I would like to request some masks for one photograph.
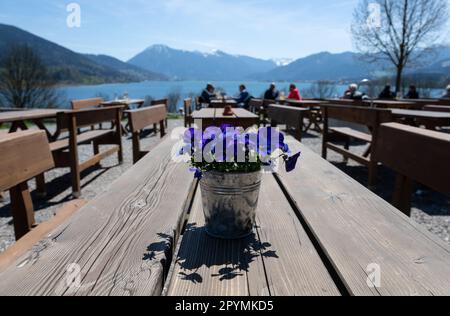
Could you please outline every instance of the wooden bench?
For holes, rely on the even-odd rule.
[[[193,113],[192,103],[192,99],[188,98],[183,101],[184,109],[184,126],[187,127],[191,127],[191,126],[193,123],[192,113]]]
[[[168,103],[168,99],[167,98],[163,99],[155,100],[151,101],[151,106],[159,105],[164,104],[166,108],[166,112],[168,113],[169,112]],[[168,120],[166,117],[165,122],[165,127],[168,128]],[[157,124],[154,125],[155,133],[157,132]]]
[[[109,190],[77,211],[68,221],[51,232],[51,236],[45,236],[40,243],[46,246],[32,249],[16,260],[3,271],[0,271],[0,295],[91,295],[119,295],[145,296],[160,295],[171,263],[171,255],[175,248],[182,229],[184,216],[189,208],[192,194],[194,179],[185,164],[172,161],[170,152],[177,141],[168,137],[146,156],[111,185]],[[77,265],[81,268],[82,281],[79,287],[67,281],[67,267]],[[27,277],[18,277],[23,273]]]
[[[129,123],[131,130],[132,134],[133,150],[133,161],[135,165],[143,156],[149,153],[148,149],[141,149],[140,140],[141,131],[148,126],[153,125],[159,123],[160,127],[161,138],[165,137],[165,129],[164,122],[167,117],[166,105],[162,104],[142,109],[134,110],[127,111],[128,115]]]
[[[122,112],[123,107],[119,106],[115,107],[83,110],[77,110],[58,113],[57,122],[58,129],[61,131],[68,131],[70,137],[59,140],[50,144],[51,151],[57,168],[61,168],[70,167],[71,171],[72,179],[73,196],[78,198],[81,194],[80,177],[81,172],[100,163],[100,161],[117,152],[119,163],[123,163],[122,136],[122,128],[121,124]],[[79,162],[78,145],[84,145],[87,144],[93,144],[94,156],[83,162]],[[94,130],[78,133],[81,128],[106,122],[113,122],[114,128],[107,130]],[[100,145],[112,145],[112,147],[104,151],[100,151]]]
[[[101,105],[104,101],[104,99],[102,98],[90,98],[92,99],[73,100],[69,103],[71,103],[71,108],[74,110],[88,109],[97,108],[101,107]],[[95,126],[91,126],[91,130],[94,130]],[[100,124],[100,129],[102,128],[102,124]]]
[[[322,111],[324,118],[323,143],[322,148],[322,157],[327,160],[327,153],[328,149],[332,150],[342,155],[346,160],[351,159],[369,168],[368,185],[370,189],[375,183],[377,162],[373,158],[371,154],[373,146],[376,144],[379,125],[383,123],[392,121],[391,112],[388,110],[374,109],[362,107],[335,105],[322,105]],[[329,127],[330,124],[329,119],[334,119],[342,121],[346,123],[363,125],[367,127],[372,132],[370,134],[357,130],[351,127]],[[369,144],[369,146],[364,155],[360,156],[350,151],[350,140],[355,139]],[[333,142],[344,141],[345,144],[343,148]]]
[[[375,149],[377,161],[397,172],[397,176],[393,203],[396,207],[409,216],[411,211],[411,199],[413,188],[413,181],[418,182],[432,189],[450,196],[450,136],[449,134],[432,131],[395,123],[389,123],[381,125],[378,136],[378,141]]]
[[[423,110],[427,111],[440,112],[450,112],[450,106],[440,105],[428,105],[424,106]]]
[[[276,126],[279,124],[285,124],[289,131],[289,127],[294,127],[295,131],[295,135],[296,139],[300,141],[302,140],[303,126],[303,122],[304,118],[308,115],[309,110],[302,108],[296,108],[289,106],[279,105],[273,104],[268,106],[267,110],[268,116],[271,122],[272,126]]]
[[[54,164],[49,145],[48,140],[44,131],[24,131],[0,136],[0,185],[0,191],[9,189],[11,200],[11,208],[13,219],[16,240],[20,240],[20,242],[11,247],[4,253],[0,253],[0,269],[5,263],[17,258],[17,256],[31,248],[33,244],[43,238],[46,233],[57,226],[77,208],[73,206],[79,206],[84,203],[78,200],[70,203],[58,212],[58,216],[47,222],[38,226],[35,221],[33,204],[28,186],[27,181],[36,176],[53,168]]]

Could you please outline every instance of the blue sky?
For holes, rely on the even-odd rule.
[[[108,54],[123,60],[127,60],[152,44],[166,44],[172,47],[189,50],[211,51],[218,49],[234,54],[241,54],[264,58],[297,58],[322,51],[340,52],[352,49],[351,39],[349,31],[353,10],[359,0],[117,0],[0,0],[0,22],[17,26],[78,52]],[[66,6],[73,1],[81,6],[81,28],[68,28],[66,22],[67,15]]]

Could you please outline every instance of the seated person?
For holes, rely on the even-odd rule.
[[[419,99],[419,94],[416,87],[417,86],[411,85],[408,92],[405,96],[406,99]]]
[[[354,100],[360,100],[367,99],[367,96],[363,93],[359,91],[358,90],[358,85],[356,84],[350,84],[347,91],[344,94],[343,99]]]
[[[380,93],[378,98],[382,100],[391,100],[395,98],[395,93],[391,91],[391,87],[390,85],[386,85],[383,91]]]
[[[265,93],[264,96],[264,100],[274,100],[274,101],[278,99],[279,97],[279,92],[280,91],[276,90],[276,86],[273,82]]]
[[[444,93],[444,96],[443,94],[442,99],[450,99],[450,85],[448,85],[446,89],[446,93]]]
[[[211,84],[207,84],[207,86],[203,91],[199,99],[201,103],[205,103],[209,104],[211,103],[211,99],[215,98],[215,89],[213,85]]]
[[[249,103],[252,98],[252,97],[248,91],[246,90],[246,86],[242,84],[242,85],[239,86],[239,94],[237,98],[234,98],[234,99],[237,103],[239,107],[244,107],[242,108],[248,109],[249,107]]]
[[[300,93],[295,84],[291,84],[289,89],[290,93],[289,94],[288,99],[300,101],[302,101],[302,97],[301,97]]]

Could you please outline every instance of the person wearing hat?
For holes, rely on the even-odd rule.
[[[200,98],[200,102],[203,103],[209,104],[211,103],[211,99],[215,97],[215,93],[214,95],[215,90],[214,86],[210,83],[208,83],[206,87],[203,91]]]
[[[276,88],[276,87],[275,83],[271,83],[271,84],[268,90],[265,92],[264,97],[265,100],[274,100],[274,101],[278,99],[279,97],[279,92]]]

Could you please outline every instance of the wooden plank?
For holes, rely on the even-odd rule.
[[[397,172],[431,188],[445,194],[450,195],[450,170],[449,166],[450,158],[450,135],[445,133],[431,131],[413,127],[395,123],[391,123],[382,125],[379,132],[379,141],[376,147],[376,159],[380,162]]]
[[[6,135],[0,139],[0,191],[3,191],[28,180],[43,172],[53,168],[54,164],[46,135],[44,131],[25,131]]]
[[[257,229],[253,235],[244,240],[228,241],[213,239],[207,236],[203,229],[204,221],[200,193],[197,194],[189,223],[180,248],[167,294],[181,296],[226,296],[305,295],[339,295],[339,292],[286,198],[272,175],[265,175],[262,184],[257,214]]]
[[[134,110],[126,112],[129,116],[131,131],[134,132],[139,131],[153,124],[159,123],[167,118],[167,111],[165,105],[158,105],[142,109]]]
[[[77,110],[82,109],[99,107],[104,101],[102,98],[91,98],[93,99],[76,100],[72,100],[71,103],[71,107],[73,110]]]
[[[329,129],[330,131],[339,133],[340,134],[348,136],[356,139],[365,141],[370,143],[372,141],[372,137],[371,135],[354,129],[347,127],[334,127]]]
[[[56,118],[58,112],[64,112],[60,109],[34,109],[36,110],[17,111],[0,113],[0,123],[8,123],[20,121],[39,119],[49,119]]]
[[[94,130],[92,131],[88,131],[81,134],[77,135],[77,140],[78,144],[83,144],[88,143],[96,139],[102,138],[112,134],[115,132],[111,130]],[[69,139],[68,138],[64,139],[63,139],[50,143],[50,147],[51,151],[57,151],[67,149],[69,146]]]
[[[281,172],[279,176],[281,181],[297,206],[299,211],[351,295],[450,295],[450,250],[448,246],[385,201],[368,190],[329,163],[319,157],[306,147],[290,138],[286,138],[292,151],[302,150],[302,156],[295,171],[288,174]],[[368,279],[374,263],[381,268],[381,288],[368,287]]]
[[[118,145],[113,145],[112,147],[97,154],[96,154],[87,160],[80,163],[79,168],[80,172],[81,172],[87,169],[96,165],[104,159],[118,152],[119,152],[120,148]]]
[[[47,221],[40,224],[30,232],[3,252],[0,255],[0,272],[4,270],[36,245],[41,240],[74,214],[74,212],[87,203],[87,201],[81,200],[74,200],[69,202],[60,209],[59,209],[54,217]]]
[[[189,204],[188,198],[193,179],[185,164],[177,164],[171,160],[171,151],[177,141],[167,138],[134,167],[130,169],[103,194],[78,211],[70,220],[52,233],[53,238],[41,240],[42,247],[29,252],[23,256],[12,266],[0,274],[0,295],[161,295],[163,282],[174,244],[177,240],[179,223]],[[66,282],[72,270],[67,268],[80,267],[81,284]]]
[[[449,106],[433,105],[427,105],[423,107],[425,111],[444,112],[450,112],[450,108]]]
[[[376,127],[378,124],[392,121],[391,117],[391,113],[389,110],[381,109],[375,109],[364,107],[351,106],[331,105],[322,105],[322,108],[325,114],[325,109],[328,118],[330,118],[359,124],[364,125],[370,127]]]
[[[93,109],[88,109],[68,111],[63,113],[58,113],[58,128],[62,130],[68,129],[70,125],[70,117],[76,117],[76,122],[77,128],[88,127],[96,124],[114,121],[116,120],[116,115],[117,111],[120,111],[124,108],[120,106],[116,106],[112,107]]]

